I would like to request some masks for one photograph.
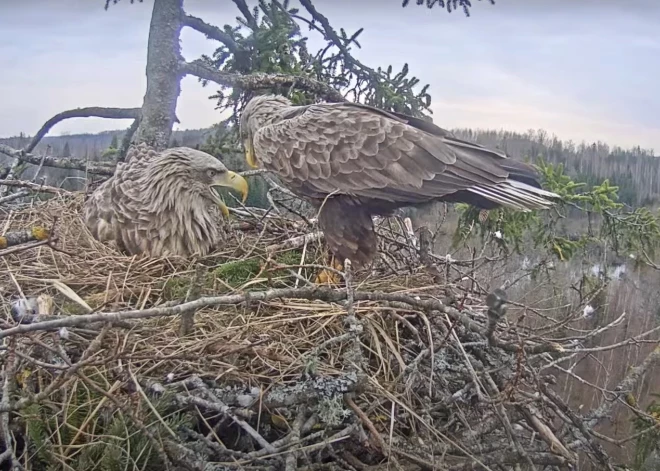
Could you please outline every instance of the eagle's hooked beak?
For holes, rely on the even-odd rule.
[[[251,141],[247,139],[244,143],[245,150],[246,154],[246,160],[249,166],[256,169],[258,166],[255,159],[254,152],[254,148]]]
[[[241,194],[242,202],[244,203],[248,195],[248,190],[249,192],[247,181],[240,175],[231,171],[227,171],[217,176],[211,185],[212,186],[218,186],[233,189]],[[217,198],[216,200],[224,216],[228,217],[229,213],[228,209],[223,200],[213,191]]]

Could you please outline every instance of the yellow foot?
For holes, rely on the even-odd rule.
[[[318,284],[339,285],[343,280],[342,276],[335,272],[324,268],[321,272],[319,272],[315,280],[315,283]],[[336,260],[334,256],[331,259],[329,266],[336,270],[341,271],[343,270],[343,265]]]

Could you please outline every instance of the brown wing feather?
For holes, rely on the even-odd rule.
[[[321,198],[330,193],[341,194],[405,204],[427,201],[439,198],[476,185],[492,185],[503,182],[508,176],[508,172],[495,162],[487,149],[474,147],[452,139],[438,127],[435,134],[413,127],[396,116],[351,104],[324,104],[306,106],[302,112],[299,107],[289,114],[290,118],[262,128],[254,136],[255,150],[265,166],[277,172],[287,185],[304,196]]]

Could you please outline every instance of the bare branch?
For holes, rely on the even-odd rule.
[[[258,27],[257,23],[254,17],[250,11],[249,8],[244,0],[233,0],[237,7],[245,18],[247,23],[252,30],[257,29]]]
[[[239,47],[231,36],[220,29],[220,28],[205,22],[201,19],[190,15],[186,15],[183,20],[183,24],[207,36],[207,38],[216,40],[224,44],[230,52],[235,53],[238,51]]]
[[[140,108],[117,108],[95,107],[87,107],[85,108],[79,108],[65,111],[57,114],[47,121],[36,134],[33,138],[30,143],[25,149],[26,152],[32,152],[41,140],[50,130],[54,126],[58,123],[64,120],[74,118],[80,118],[95,117],[111,119],[137,119],[140,115]]]
[[[56,158],[52,157],[47,157],[43,159],[43,166],[73,170],[85,171],[89,173],[100,175],[114,175],[114,167],[90,164],[80,160]],[[5,154],[20,161],[36,165],[41,165],[42,158],[25,151],[15,149],[4,144],[0,144],[0,153]]]
[[[618,398],[631,394],[645,374],[660,361],[660,345],[653,350],[639,366],[630,369],[625,378],[619,383],[615,389],[616,395],[614,399],[606,401],[602,404],[586,418],[585,425],[588,429],[592,429],[604,418],[608,416]]]
[[[18,180],[0,180],[0,184],[5,186],[12,187],[26,188],[36,192],[50,193],[53,194],[67,193],[69,191],[54,187],[43,185],[36,183]]]
[[[184,62],[180,64],[180,69],[182,73],[195,76],[202,79],[211,81],[223,86],[240,88],[246,90],[253,90],[278,86],[296,88],[317,94],[326,100],[332,102],[343,102],[347,101],[339,91],[324,83],[304,76],[296,76],[281,74],[263,74],[257,73],[245,76],[236,74],[219,71],[212,68],[200,60],[196,60],[192,62]]]

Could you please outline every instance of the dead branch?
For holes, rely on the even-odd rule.
[[[2,397],[0,401],[0,408],[5,409],[10,405],[10,395],[14,388],[15,376],[18,362],[15,354],[16,342],[11,342],[9,350],[4,362],[3,375]],[[11,463],[11,469],[22,469],[13,452],[13,441],[11,432],[9,426],[9,416],[8,412],[0,412],[0,437],[6,450],[0,457],[0,465],[9,460]]]
[[[604,402],[585,419],[585,426],[589,429],[593,429],[603,418],[607,417],[619,398],[630,395],[646,372],[648,371],[660,361],[660,345],[651,352],[639,366],[631,368],[629,372],[620,383],[616,386],[615,390],[616,394],[614,398]]]
[[[281,251],[294,249],[299,248],[308,243],[320,240],[323,238],[323,231],[317,231],[312,233],[294,237],[281,243],[271,245],[266,247],[266,252],[272,254]]]
[[[26,188],[34,192],[37,192],[55,194],[72,193],[66,190],[54,187],[43,185],[36,183],[18,180],[0,180],[0,184],[5,186],[12,187]]]
[[[111,175],[115,172],[113,167],[106,166],[89,163],[79,160],[50,157],[46,157],[43,161],[43,166],[50,167],[73,170],[85,171],[89,173],[101,175]],[[37,166],[41,164],[43,158],[22,150],[18,150],[4,144],[0,144],[0,152],[19,161],[29,163]]]
[[[55,115],[46,122],[36,134],[24,151],[28,153],[32,152],[41,140],[50,130],[54,126],[58,123],[64,120],[74,118],[80,118],[95,117],[111,119],[136,119],[140,116],[141,108],[117,108],[95,107],[87,107],[85,108],[80,108],[64,111]]]
[[[276,87],[292,87],[314,93],[330,102],[346,102],[344,96],[336,89],[322,82],[303,76],[295,76],[280,74],[266,74],[258,73],[247,75],[241,75],[215,70],[199,59],[191,62],[181,62],[179,67],[182,74],[195,76],[201,79],[211,81],[223,86],[240,88],[244,90],[255,90]]]
[[[7,196],[1,197],[0,198],[0,204],[2,204],[7,203],[26,196],[30,194],[30,191],[26,190],[22,190],[18,192]]]
[[[29,230],[25,230],[9,232],[1,236],[0,237],[0,249],[3,249],[33,241],[44,241],[49,239],[50,235],[50,231],[44,227],[36,226]]]

